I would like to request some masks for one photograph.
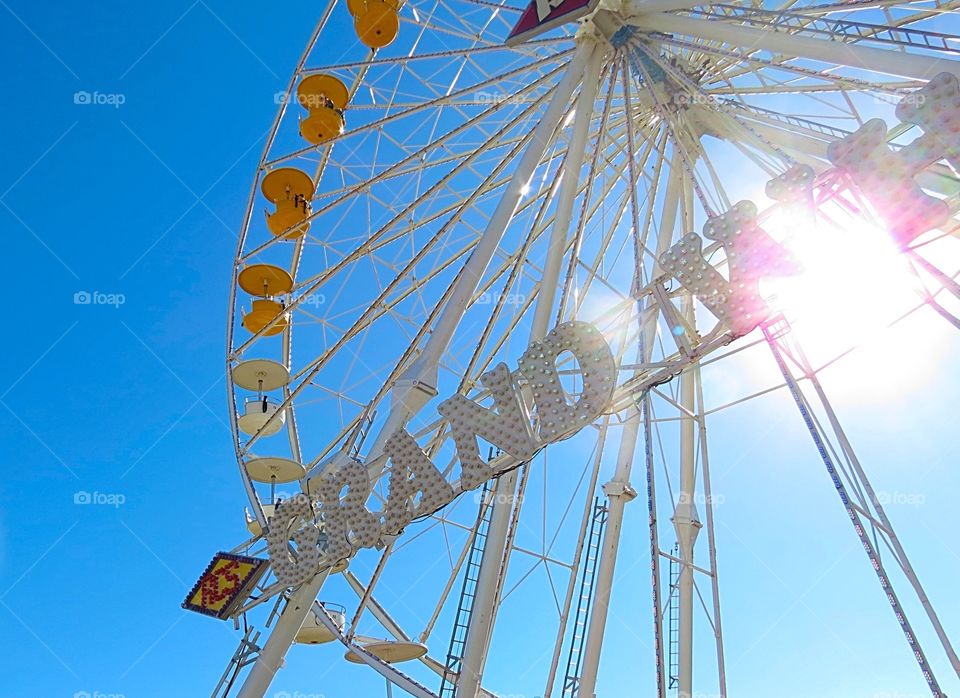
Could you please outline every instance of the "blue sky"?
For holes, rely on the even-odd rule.
[[[0,7],[0,53],[13,70],[5,84],[1,217],[8,252],[11,299],[40,320],[13,332],[5,355],[10,371],[4,392],[3,460],[8,479],[0,491],[0,571],[4,635],[0,665],[0,693],[10,696],[70,696],[79,691],[145,696],[210,694],[237,641],[222,625],[180,610],[179,603],[216,548],[234,546],[242,532],[242,493],[228,433],[223,361],[227,292],[242,208],[275,106],[274,101],[312,28],[316,10],[311,3],[289,3],[273,12],[256,5],[177,3],[139,8],[115,2],[84,7],[61,2],[56,8],[17,3]],[[123,106],[73,103],[76,92],[123,94]],[[76,492],[122,495],[123,505],[73,505]],[[123,294],[121,306],[74,304],[75,293]]]
[[[230,271],[247,192],[281,91],[317,18],[317,3],[290,2],[282,7],[201,1],[132,7],[126,3],[39,5],[21,2],[0,5],[0,52],[5,64],[0,213],[8,253],[5,274],[9,303],[4,385],[0,385],[4,485],[0,490],[0,612],[5,631],[0,642],[0,693],[5,696],[72,696],[81,691],[138,697],[209,694],[239,639],[226,624],[182,611],[178,605],[214,551],[241,541],[243,498],[227,426],[223,352]],[[710,424],[719,455],[714,463],[716,491],[725,496],[717,510],[732,695],[923,696],[918,674],[792,404],[782,392],[718,415]],[[960,552],[952,532],[956,527],[956,369],[945,360],[957,342],[930,314],[905,322],[895,357],[875,350],[885,372],[856,373],[857,357],[824,373],[825,384],[837,387],[837,406],[879,485],[894,498],[890,512],[949,630],[960,627],[960,604],[954,592]],[[646,539],[628,539],[618,572],[619,606],[606,647],[601,696],[642,696],[651,684]],[[380,678],[340,661],[340,647],[294,648],[274,690],[336,696],[383,689]],[[524,641],[525,624],[509,614],[497,629],[503,646]],[[504,662],[491,673],[492,688],[516,694],[515,668]],[[642,532],[646,512],[640,500],[628,509],[627,526]]]

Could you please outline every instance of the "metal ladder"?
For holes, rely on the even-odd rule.
[[[361,450],[373,424],[377,414],[377,410],[369,411],[370,407],[368,406],[347,438],[345,445],[349,450],[350,457],[359,462],[363,462],[364,458],[361,454]]]
[[[226,698],[244,667],[256,661],[261,649],[257,643],[261,634],[250,625],[245,632],[235,652],[212,694],[212,698]]]
[[[587,544],[585,548],[581,571],[580,594],[578,599],[562,691],[561,695],[565,698],[574,698],[578,695],[580,678],[582,667],[582,655],[587,633],[588,622],[594,594],[594,584],[603,532],[608,516],[608,509],[599,496],[594,499],[593,513],[590,524]]]
[[[493,507],[490,498],[493,480],[488,480],[481,489],[480,504],[477,518],[476,531],[467,560],[457,611],[444,667],[444,672],[439,693],[440,698],[453,698],[461,668],[467,633],[472,613],[481,560]]]
[[[802,13],[713,3],[708,9],[694,10],[689,14],[715,20],[734,19],[755,25],[775,29],[785,29],[815,34],[825,37],[831,41],[838,41],[846,43],[866,41],[892,46],[916,48],[952,54],[959,53],[953,42],[955,38],[948,34],[906,27],[893,27],[856,21],[823,17],[812,18]]]
[[[668,689],[673,689],[677,686],[679,674],[679,621],[678,590],[681,567],[679,560],[680,555],[679,544],[675,544],[669,562],[668,633]]]
[[[721,102],[726,106],[743,112],[752,113],[795,126],[803,128],[834,138],[841,139],[849,135],[853,132],[841,128],[835,127],[800,117],[796,117],[738,101],[725,99]]]

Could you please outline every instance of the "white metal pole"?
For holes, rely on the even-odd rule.
[[[784,356],[788,354],[798,366],[803,369],[803,377],[816,382],[816,374],[805,360],[799,347],[795,343],[791,350],[781,347],[779,340],[786,334],[776,327],[776,322],[763,327],[763,333],[809,432],[826,467],[844,507],[876,574],[889,603],[907,640],[932,694],[936,698],[944,696],[917,636],[887,573],[878,551],[877,531],[870,533],[864,520],[873,521],[873,515],[856,504],[849,494],[846,480],[859,495],[863,482],[853,475],[838,467],[831,455],[833,448],[826,433],[818,422],[812,406],[805,395]],[[889,541],[884,535],[885,524],[879,531],[880,540]],[[874,499],[872,490],[868,493]]]
[[[960,676],[960,660],[907,555],[888,517],[881,501],[878,497],[838,418],[806,356],[798,345],[796,351],[799,355],[805,370],[838,440],[877,514],[895,553],[895,558],[914,590],[932,625],[955,672]]]
[[[631,418],[624,424],[614,477],[603,487],[608,499],[608,514],[596,577],[594,583],[595,595],[589,621],[578,693],[583,698],[593,698],[595,690],[619,542],[625,504],[634,498],[636,494],[629,482],[636,445],[642,423],[642,414],[633,407]],[[680,202],[682,183],[682,169],[678,166],[671,168],[661,214],[660,236],[657,242],[657,257],[669,247]],[[643,329],[643,361],[649,361],[657,329],[657,313],[651,313]]]
[[[699,519],[695,498],[696,494],[695,421],[696,371],[695,364],[680,376],[679,402],[682,411],[680,417],[680,499],[676,506],[673,519],[681,554],[681,567],[678,582],[678,698],[692,698],[693,645],[694,547],[702,524]],[[694,225],[694,211],[692,177],[692,171],[690,177],[682,180],[683,199],[681,208],[684,230],[691,230]],[[695,300],[693,294],[685,294],[682,311],[688,326],[695,327]]]
[[[719,698],[727,698],[725,660],[720,602],[718,562],[717,561],[712,486],[708,453],[705,417],[706,409],[703,394],[703,384],[699,364],[695,366],[697,401],[697,417],[698,421],[700,465],[702,476],[706,517],[707,546],[710,562],[711,582],[713,602],[713,618],[719,687]]]
[[[609,416],[604,419],[600,428],[590,482],[586,491],[590,493],[595,491],[604,452],[604,448],[610,420]],[[586,543],[590,522],[594,515],[594,501],[587,497],[584,506],[584,511],[578,537],[578,541],[572,560],[579,560]],[[543,698],[551,698],[563,644],[564,634],[558,633],[544,691]],[[571,574],[569,578],[559,625],[562,630],[566,628],[573,598],[578,580],[576,574]]]
[[[696,481],[695,452],[695,371],[691,368],[680,376],[680,404],[682,411],[680,421],[680,497],[675,509],[673,520],[677,535],[682,563],[678,583],[679,626],[678,639],[678,698],[691,698],[693,694],[692,685],[693,657],[693,552],[696,539],[701,527],[695,502]],[[693,322],[693,300],[689,295],[685,302],[685,314],[688,321]]]
[[[595,582],[594,602],[589,621],[578,694],[582,698],[594,698],[599,663],[619,542],[625,504],[636,497],[636,491],[628,484],[640,427],[642,422],[639,410],[632,406],[628,420],[624,423],[614,475],[602,488],[609,501],[609,509]]]
[[[493,508],[482,555],[466,637],[456,691],[457,698],[475,698],[479,695],[482,677],[496,613],[495,602],[499,577],[518,477],[515,469],[499,479],[494,490]]]
[[[572,139],[564,167],[556,212],[531,332],[532,341],[545,336],[554,303],[565,244],[596,95],[603,53],[591,37],[581,35],[576,53],[564,78],[563,95],[559,86],[538,129],[550,123],[549,137],[559,120],[561,111],[568,104],[574,88],[582,79],[583,85],[577,104]],[[491,514],[479,571],[457,687],[457,698],[473,698],[478,694],[496,614],[495,602],[510,522],[518,480],[518,471],[514,470],[500,477],[495,488]],[[535,158],[531,158],[530,171],[523,181],[528,181],[547,144],[544,138]],[[524,159],[535,149],[531,146],[524,155]],[[515,209],[516,202],[510,206],[509,217]],[[437,327],[444,322],[442,316]]]
[[[589,37],[579,39],[584,45],[593,44],[594,49],[587,63],[583,76],[583,84],[577,100],[570,145],[565,159],[555,215],[531,329],[531,341],[542,339],[547,333],[551,317],[553,313],[572,214],[574,201],[578,192],[581,167],[584,163],[585,149],[593,116],[599,78],[603,63],[604,51]]]
[[[266,644],[259,654],[252,668],[246,678],[238,694],[238,698],[262,698],[283,662],[286,653],[307,616],[318,593],[329,573],[329,569],[316,575],[293,592],[284,610],[279,617]]]
[[[563,112],[582,76],[584,66],[594,47],[592,43],[580,42],[563,77],[557,85],[545,112],[535,129],[531,142],[523,154],[481,237],[455,282],[455,286],[435,325],[421,354],[401,376],[395,384],[393,400],[389,414],[368,455],[368,461],[373,461],[382,453],[383,445],[396,429],[402,426],[428,402],[438,381],[438,365],[466,308],[499,244],[539,163],[552,139]]]
[[[960,76],[960,62],[946,58],[922,55],[795,35],[723,21],[700,19],[664,13],[651,13],[634,16],[628,21],[638,28],[696,37],[754,49],[764,49],[781,54],[852,67],[874,72],[926,80],[941,72],[950,72]]]

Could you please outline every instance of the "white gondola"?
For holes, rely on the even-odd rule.
[[[382,661],[392,664],[414,660],[427,655],[427,646],[421,642],[408,641],[386,640],[358,636],[354,639],[362,648]],[[360,656],[353,650],[348,650],[343,657],[349,662],[360,664],[364,663]]]
[[[270,436],[279,432],[285,423],[285,414],[277,403],[267,398],[252,398],[245,401],[243,414],[239,415],[238,422],[239,429],[248,435],[253,435],[266,425],[260,436]],[[270,422],[271,417],[280,410],[279,415]]]
[[[290,373],[287,368],[278,362],[267,359],[251,359],[237,364],[232,370],[232,377],[236,385],[250,391],[272,391],[283,387],[290,382]]]
[[[262,536],[263,530],[260,524],[254,516],[250,513],[249,509],[245,508],[244,511],[246,526],[249,532],[254,536]],[[265,517],[268,522],[273,515],[276,507],[271,504],[265,504],[261,506]]]
[[[300,629],[295,636],[295,642],[303,644],[323,644],[337,639],[336,635],[318,619],[315,610],[309,613]],[[340,631],[342,631],[346,621],[346,609],[342,606],[335,604],[323,603],[326,613]]]

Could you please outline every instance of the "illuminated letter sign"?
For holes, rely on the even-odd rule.
[[[759,280],[763,277],[793,272],[793,266],[787,252],[756,223],[757,209],[750,201],[740,201],[728,212],[710,219],[703,227],[704,237],[719,242],[726,252],[729,281],[703,257],[703,240],[694,233],[688,234],[663,254],[659,260],[662,268],[677,279],[684,288],[698,297],[717,318],[739,336],[749,333],[770,313],[759,293]]]
[[[336,472],[324,476],[319,489],[320,504],[324,513],[324,522],[327,541],[326,555],[332,563],[349,557],[358,549],[375,545],[380,536],[380,521],[378,516],[367,509],[365,503],[370,493],[370,480],[365,465],[351,460]],[[348,490],[341,499],[344,488]]]
[[[882,119],[871,119],[849,136],[828,146],[827,156],[835,166],[850,176],[887,223],[891,233],[901,245],[906,246],[923,233],[944,224],[950,215],[947,203],[925,193],[913,179],[920,171],[945,157],[955,169],[960,163],[960,88],[957,77],[950,73],[941,73],[930,80],[926,86],[902,99],[895,110],[898,118],[922,128],[925,134],[896,152],[887,143],[887,127]]]
[[[265,533],[268,552],[274,572],[278,579],[291,586],[299,584],[312,578],[317,570],[320,554],[318,545],[320,532],[313,520],[315,515],[311,499],[302,493],[283,501],[276,508]],[[289,541],[296,545],[296,556],[292,558],[288,545]]]
[[[492,394],[497,412],[483,407],[461,395],[453,395],[438,406],[438,412],[448,420],[461,466],[461,485],[464,490],[474,489],[493,476],[493,471],[481,456],[477,440],[478,436],[519,460],[525,461],[533,455],[536,445],[529,418],[525,412],[514,379],[506,365],[502,363],[481,377],[481,382]]]
[[[542,340],[531,344],[521,358],[519,374],[513,375],[503,363],[480,378],[493,397],[495,410],[488,409],[458,394],[442,402],[437,409],[448,421],[462,471],[459,483],[450,484],[407,430],[401,427],[387,439],[383,452],[390,464],[385,471],[388,481],[386,504],[380,513],[371,512],[366,505],[372,488],[366,467],[355,460],[320,478],[316,501],[303,494],[279,504],[264,534],[274,572],[280,582],[291,587],[312,578],[322,564],[333,564],[352,555],[356,550],[376,545],[383,536],[398,535],[412,520],[434,513],[463,491],[470,490],[501,473],[480,458],[478,436],[521,462],[528,460],[544,445],[572,435],[601,415],[612,398],[618,370],[612,353],[601,333],[588,323],[576,321],[559,325]],[[556,361],[569,351],[581,367],[582,388],[572,403],[562,384]],[[537,410],[539,428],[536,434],[516,380],[517,375],[526,379]],[[290,542],[297,547],[293,556]]]
[[[446,505],[454,496],[454,491],[408,432],[400,427],[387,441],[384,449],[390,459],[388,494],[386,505],[383,513],[385,532],[389,534],[399,533],[409,521],[432,512]],[[419,503],[413,504],[416,494],[420,494]]]

